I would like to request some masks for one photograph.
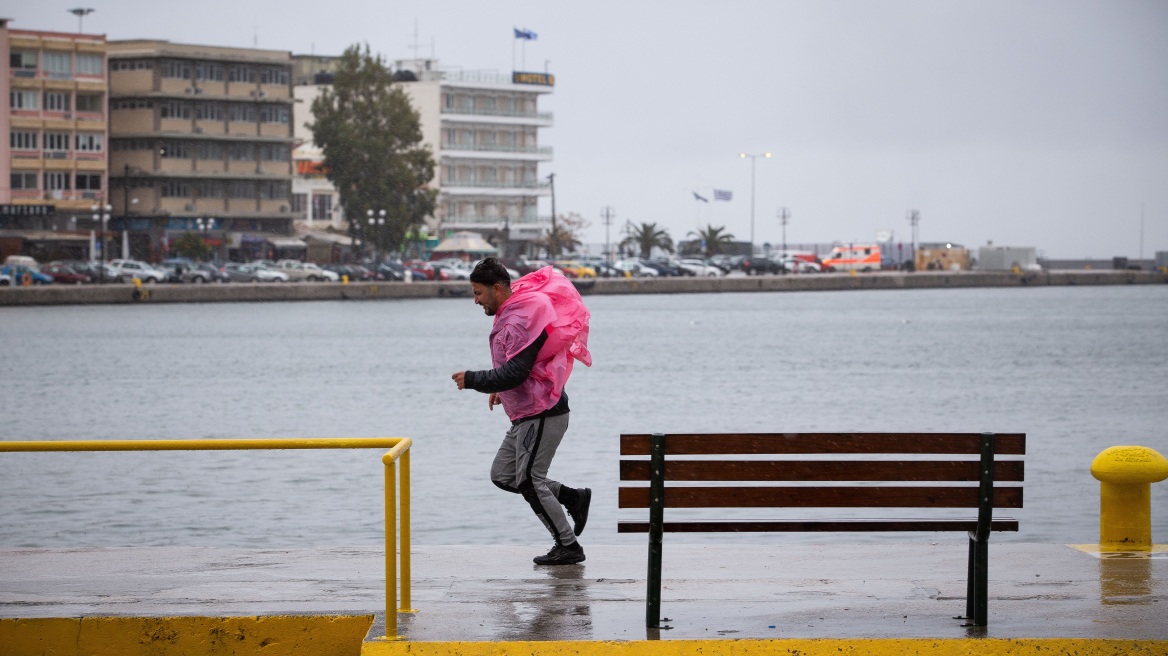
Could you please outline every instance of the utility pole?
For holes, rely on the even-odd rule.
[[[909,210],[907,218],[911,227],[911,233],[912,245],[911,254],[913,266],[911,270],[915,271],[916,262],[917,242],[918,228],[920,216],[918,210],[913,209]]]
[[[606,263],[611,265],[612,260],[609,229],[612,223],[614,210],[611,206],[605,206],[602,210],[602,215],[606,231],[605,253]]]
[[[551,205],[551,239],[549,239],[549,257],[559,256],[559,237],[556,222],[555,195],[554,181],[555,173],[549,173],[548,178],[550,187]],[[555,244],[555,253],[551,253],[553,240]]]

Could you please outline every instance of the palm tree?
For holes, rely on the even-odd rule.
[[[734,235],[727,233],[723,233],[725,226],[715,227],[707,223],[706,228],[695,231],[691,231],[687,236],[694,237],[705,244],[705,256],[708,257],[721,253],[723,246],[728,245],[733,243],[735,239]]]
[[[657,247],[670,253],[674,253],[673,240],[665,229],[659,229],[656,223],[642,223],[638,226],[632,227],[630,234],[621,243],[621,247],[634,246],[639,249],[643,259],[648,259],[653,248]]]

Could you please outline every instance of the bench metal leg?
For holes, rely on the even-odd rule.
[[[664,434],[652,434],[650,465],[651,469],[650,486],[648,560],[646,628],[660,628],[662,549],[664,498]]]
[[[979,541],[971,536],[969,546],[969,557],[967,571],[967,588],[966,611],[965,618],[971,626],[986,626],[988,619],[988,540]]]

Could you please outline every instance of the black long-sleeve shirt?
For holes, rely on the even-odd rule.
[[[520,385],[530,376],[539,352],[548,337],[546,330],[542,332],[532,343],[502,365],[491,370],[465,371],[463,387],[485,393],[495,393],[510,390]],[[556,404],[551,408],[531,417],[516,418],[512,423],[540,417],[547,417],[565,414],[569,411],[567,394],[565,389]]]

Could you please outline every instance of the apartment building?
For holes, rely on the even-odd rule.
[[[0,143],[0,256],[24,252],[40,259],[89,257],[92,251],[90,232],[94,227],[92,207],[104,204],[108,194],[107,163],[107,48],[105,36],[9,29],[9,19],[0,19],[0,47],[7,55],[0,73],[1,94],[8,99],[8,107],[0,113],[0,129],[10,137]]]
[[[396,77],[420,115],[423,141],[435,155],[436,171],[431,186],[439,191],[437,210],[426,226],[431,235],[441,236],[464,230],[477,232],[516,255],[527,250],[551,229],[550,214],[540,215],[539,200],[550,196],[550,184],[538,167],[552,160],[552,149],[540,145],[539,130],[553,125],[552,113],[539,111],[539,96],[553,92],[554,77],[549,74],[515,72],[508,76],[494,72],[440,70],[436,59],[396,60],[394,67]],[[297,164],[304,173],[294,189],[294,206],[303,209],[305,218],[332,222],[338,229],[344,226],[343,212],[338,210],[338,199],[318,168],[322,155],[312,142],[311,131],[301,126],[312,121],[310,108],[322,85],[306,85],[296,87]],[[325,77],[332,69],[322,64],[323,58],[314,55],[306,64],[316,62]],[[301,79],[320,79],[308,64],[301,69]]]
[[[303,256],[304,242],[294,237],[291,201],[293,142],[291,64],[290,52],[171,43],[160,40],[109,41],[110,182],[114,221],[128,232],[131,255],[142,259],[161,260],[174,240],[188,232],[200,233],[220,258],[245,260],[262,257]]]

